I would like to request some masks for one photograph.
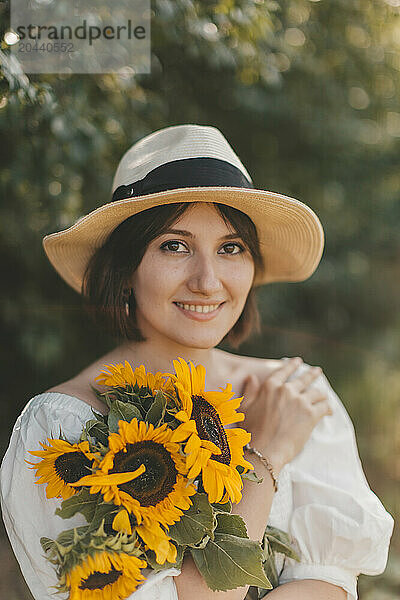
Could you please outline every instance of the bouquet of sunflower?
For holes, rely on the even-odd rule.
[[[268,528],[262,544],[249,539],[244,521],[240,516],[231,513],[232,503],[240,502],[244,477],[259,481],[251,464],[244,458],[243,449],[252,436],[243,429],[229,426],[244,419],[243,413],[237,412],[242,398],[232,398],[232,385],[228,384],[218,392],[205,390],[205,368],[181,359],[173,361],[175,373],[147,373],[143,365],[133,370],[128,362],[106,366],[95,381],[109,389],[105,393],[92,388],[109,409],[107,416],[94,412],[94,418],[87,422],[77,443],[62,437],[41,443],[42,450],[30,452],[42,459],[31,466],[36,472],[37,484],[47,484],[46,497],[63,499],[55,514],[67,519],[79,513],[84,517],[84,525],[62,532],[56,540],[41,537],[41,543],[48,559],[56,568],[59,592],[68,593],[70,600],[125,600],[145,579],[149,569],[156,571],[172,567],[181,568],[185,552],[189,552],[210,589],[224,591],[249,584],[260,598],[278,582],[273,559],[274,550],[296,558],[285,533]]]

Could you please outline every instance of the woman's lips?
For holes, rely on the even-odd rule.
[[[194,311],[187,310],[180,306],[178,306],[175,302],[173,303],[177,308],[177,309],[183,313],[187,317],[197,321],[207,321],[213,319],[221,310],[225,302],[221,303],[218,308],[214,310],[207,313],[202,313]]]

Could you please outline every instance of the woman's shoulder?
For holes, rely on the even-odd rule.
[[[35,418],[39,412],[45,412],[49,414],[56,413],[68,413],[87,416],[87,414],[92,413],[93,406],[88,402],[81,398],[78,390],[63,384],[61,384],[35,395],[29,399],[22,412],[20,417],[29,415]]]
[[[78,376],[72,378],[54,386],[45,391],[44,394],[52,394],[68,396],[78,401],[78,402],[86,404],[90,408],[92,408],[101,412],[105,412],[105,406],[97,397],[95,393],[91,388],[92,384],[90,378],[86,377],[82,377]]]
[[[104,365],[105,360],[103,356],[89,365],[76,375],[65,381],[55,385],[48,389],[45,393],[55,393],[67,395],[76,399],[82,403],[86,404],[90,407],[102,413],[106,413],[106,407],[98,398],[94,390],[102,391],[95,384],[95,380]]]
[[[100,392],[104,391],[104,387],[96,385],[96,378],[105,366],[112,363],[121,362],[121,350],[117,347],[104,354],[82,369],[79,373],[67,380],[55,385],[48,389],[45,393],[57,393],[71,396],[88,405],[92,408],[101,413],[105,414],[108,411],[106,407],[97,396],[94,389]]]
[[[224,351],[217,349],[218,356],[222,369],[221,378],[232,383],[233,388],[238,395],[242,394],[245,379],[249,375],[254,374],[261,382],[278,367],[282,364],[280,359],[271,359],[240,355]]]
[[[273,359],[256,357],[236,354],[225,351],[218,350],[221,359],[225,362],[227,369],[233,372],[238,369],[249,374],[253,373],[257,375],[261,373],[267,375],[281,365],[281,359]]]
[[[46,391],[37,394],[30,398],[16,420],[12,430],[9,447],[19,446],[33,449],[39,441],[43,441],[47,438],[59,437],[60,429],[70,442],[78,439],[86,422],[93,418],[92,408],[75,396],[65,393]]]

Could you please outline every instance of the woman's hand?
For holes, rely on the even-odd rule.
[[[310,367],[289,382],[287,380],[299,367],[302,363],[300,357],[284,361],[283,365],[275,370],[260,384],[255,375],[251,375],[246,379],[243,392],[244,398],[240,408],[245,413],[245,420],[241,425],[252,434],[251,444],[261,451],[266,453],[277,471],[290,461],[300,452],[315,426],[323,416],[332,414],[326,395],[315,387],[310,387],[313,381],[322,374],[322,370],[318,367]]]

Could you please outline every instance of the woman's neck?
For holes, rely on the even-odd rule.
[[[126,342],[119,346],[115,351],[121,362],[126,360],[136,367],[143,364],[147,371],[155,372],[159,371],[164,372],[174,372],[173,360],[180,357],[187,361],[191,360],[196,365],[201,364],[205,367],[206,371],[211,373],[217,367],[219,362],[218,357],[220,351],[214,348],[192,348],[175,344],[169,344],[164,346],[158,343],[153,343],[150,341],[142,342]]]

